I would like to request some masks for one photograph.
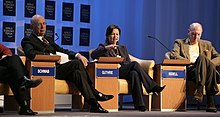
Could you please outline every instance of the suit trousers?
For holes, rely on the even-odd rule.
[[[129,83],[131,86],[131,90],[132,96],[134,103],[135,106],[144,106],[143,95],[142,83],[148,93],[157,85],[153,80],[144,70],[140,65],[140,64],[134,61],[130,63],[122,65],[119,70],[119,78],[126,79],[127,79]]]
[[[203,55],[200,55],[197,59],[195,63],[192,65],[187,67],[187,78],[190,80],[194,81],[194,82],[198,88],[199,85],[204,86],[205,86],[206,94],[209,95],[215,95],[219,90],[218,91],[216,72],[216,67],[208,58]]]
[[[4,83],[8,83],[14,95],[17,102],[18,102],[19,106],[23,106],[24,102],[24,101],[28,101],[32,98],[30,98],[30,94],[28,90],[26,89],[20,89],[21,85],[21,84],[24,80],[24,76],[27,76],[27,71],[19,56],[15,55],[11,56],[9,56],[0,61],[0,81]]]
[[[63,64],[58,64],[56,67],[56,79],[67,80],[65,81],[73,82],[84,97],[86,102],[91,105],[95,103],[97,103],[96,96],[97,96],[99,92],[92,86],[92,80],[91,80],[89,75],[87,71],[81,61],[77,60],[74,60],[67,62]]]

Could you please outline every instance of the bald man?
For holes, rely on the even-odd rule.
[[[219,75],[217,71],[216,70],[216,66],[220,65],[220,56],[219,54],[212,45],[210,41],[204,40],[201,39],[202,34],[203,30],[202,25],[199,23],[195,22],[195,23],[190,24],[188,31],[188,37],[183,39],[179,39],[175,40],[174,45],[172,52],[175,54],[171,54],[171,59],[189,59],[191,63],[187,68],[187,78],[188,80],[192,80],[195,84],[197,88],[194,94],[194,100],[200,102],[204,101],[203,100],[203,87],[205,86],[206,93],[207,97],[207,104],[206,112],[217,112],[217,110],[215,106],[214,99],[215,94],[219,92],[219,90],[217,86],[217,83],[219,83]]]
[[[65,80],[66,80],[75,84],[84,97],[85,101],[90,105],[90,112],[101,113],[108,113],[107,109],[102,108],[98,101],[106,101],[111,99],[115,96],[111,95],[106,95],[95,89],[95,88],[92,83],[92,81],[86,69],[85,68],[87,65],[88,60],[85,57],[80,54],[76,52],[65,49],[61,47],[52,41],[53,40],[45,35],[46,31],[46,21],[43,16],[39,15],[34,15],[31,19],[31,26],[33,30],[32,34],[29,36],[23,38],[21,44],[24,50],[25,55],[30,59],[32,59],[37,55],[44,54],[48,55],[52,54],[56,54],[56,52],[60,52],[68,55],[72,60],[65,63],[59,64],[58,62],[56,65],[56,79]]]

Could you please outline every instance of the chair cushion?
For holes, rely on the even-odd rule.
[[[13,93],[10,88],[8,84],[6,84],[0,83],[0,96],[1,94],[4,95],[13,95]]]
[[[206,95],[205,86],[203,89],[203,94]],[[218,84],[218,89],[220,90],[220,84]],[[219,92],[215,95],[220,95],[220,91]]]
[[[56,79],[55,82],[55,93],[58,94],[73,94],[80,95],[80,92],[74,84],[64,80],[60,80]]]
[[[118,84],[119,88],[118,86],[119,92],[119,94],[129,94],[130,92],[129,93],[130,88],[128,84],[128,81],[125,79],[118,79]],[[149,95],[146,91],[143,85],[142,84],[143,92],[144,95]]]
[[[56,78],[55,83],[55,94],[72,94],[79,95],[81,94],[79,90],[78,90],[74,84],[64,80],[57,80]],[[6,84],[0,83],[0,94],[5,95],[13,95],[13,93],[8,85],[9,84]]]

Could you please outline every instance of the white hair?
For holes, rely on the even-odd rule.
[[[202,25],[200,23],[196,22],[195,22],[191,24],[190,23],[189,30],[192,30],[196,28],[194,27],[201,27],[202,30]]]
[[[44,17],[40,15],[37,14],[33,16],[32,17],[30,21],[31,26],[32,25],[36,24],[36,19],[39,19],[37,18],[42,17],[44,20]]]

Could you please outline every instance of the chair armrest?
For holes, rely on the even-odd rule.
[[[36,55],[34,59],[31,61],[37,61],[46,62],[44,61],[49,62],[56,62],[60,60],[60,56],[58,55]]]
[[[128,56],[131,58],[131,61],[135,61],[139,63],[141,66],[146,72],[147,73],[149,74],[152,79],[153,77],[153,72],[155,71],[153,71],[155,63],[155,61],[153,60],[146,60],[137,58],[131,55]]]

